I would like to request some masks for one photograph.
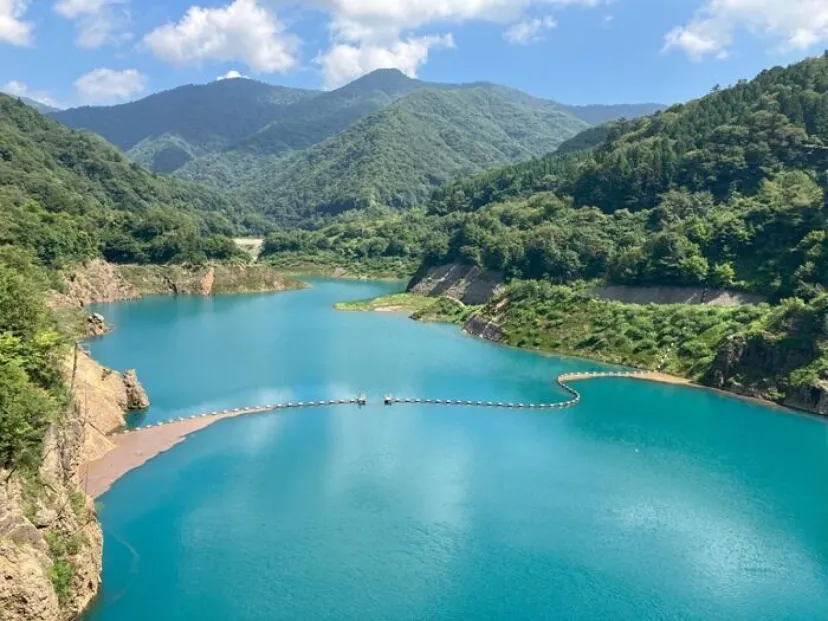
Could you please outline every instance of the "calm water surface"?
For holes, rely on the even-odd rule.
[[[703,391],[624,380],[600,380],[581,384],[583,403],[565,412],[515,412],[421,406],[371,406],[266,414],[219,422],[123,478],[102,498],[105,538],[104,589],[88,621],[128,621],[378,619],[396,620],[581,619],[659,620],[666,619],[828,619],[828,423],[780,412]],[[539,356],[471,339],[450,326],[422,325],[397,315],[336,313],[333,302],[373,296],[399,288],[393,284],[316,281],[312,290],[272,295],[211,298],[160,298],[98,306],[118,330],[91,344],[95,357],[115,369],[136,368],[154,403],[138,425],[208,410],[279,401],[343,398],[365,391],[374,403],[383,395],[529,402],[564,399],[552,380],[563,370],[599,368],[587,362]]]

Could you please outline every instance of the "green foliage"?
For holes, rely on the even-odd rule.
[[[41,444],[46,427],[54,418],[63,401],[63,397],[58,358],[65,350],[66,344],[56,327],[36,283],[47,281],[43,277],[28,278],[36,269],[30,264],[21,271],[0,262],[0,468],[14,469],[20,466],[30,466],[39,461]]]
[[[228,238],[237,228],[228,217],[240,219],[241,215],[230,202],[215,192],[175,180],[160,178],[133,164],[98,138],[69,130],[12,98],[0,95],[0,214],[0,243],[22,247],[31,251],[46,265],[55,266],[102,255],[110,260],[120,262],[197,262],[212,258],[220,259],[235,255],[236,249]]]
[[[45,532],[45,538],[50,550],[50,555],[53,561],[50,571],[50,577],[60,602],[64,603],[71,594],[71,585],[76,573],[76,567],[72,559],[79,552],[84,543],[84,537],[80,533],[69,535],[53,531]]]
[[[277,169],[246,185],[240,192],[244,200],[280,221],[299,222],[315,214],[331,215],[377,205],[404,210],[424,201],[434,187],[458,175],[502,163],[519,160],[549,151],[585,126],[582,122],[560,111],[550,102],[523,99],[515,101],[494,88],[418,89],[375,114],[356,123],[338,135],[284,161]]]
[[[794,295],[810,299],[826,289],[828,210],[825,206],[826,163],[828,159],[828,56],[764,72],[755,79],[652,116],[596,128],[582,138],[585,152],[577,145],[564,149],[570,153],[549,156],[444,185],[433,193],[427,208],[430,215],[466,214],[456,219],[449,244],[434,256],[435,261],[463,260],[503,270],[514,276],[566,282],[581,278],[599,278],[618,283],[720,286],[740,287],[779,298]],[[604,134],[603,142],[596,147],[594,138]]]
[[[176,168],[170,165],[168,149],[183,151],[189,158],[232,144],[263,128],[292,104],[309,100],[318,95],[316,91],[280,87],[245,79],[217,81],[204,85],[188,85],[153,95],[138,101],[111,107],[84,107],[53,113],[53,117],[69,127],[93,131],[130,154],[139,162],[159,172],[170,172]]]
[[[427,297],[410,293],[398,293],[367,300],[352,302],[343,302],[335,305],[336,310],[351,311],[395,311],[412,313],[423,309],[433,304],[434,300]]]
[[[338,268],[352,275],[366,275],[407,277],[413,274],[423,257],[427,244],[433,241],[448,224],[432,217],[426,217],[422,211],[416,210],[403,215],[386,210],[373,209],[367,212],[347,214],[338,219],[334,223],[316,230],[289,229],[272,233],[266,237],[261,254],[261,259],[281,268],[307,272],[307,267],[326,268],[323,272],[331,272]]]
[[[770,312],[769,306],[721,307],[681,305],[637,305],[603,300],[589,296],[583,287],[556,285],[540,281],[524,281],[511,286],[503,295],[504,303],[499,299],[491,303],[483,312],[495,316],[507,335],[506,342],[514,345],[589,357],[597,360],[665,371],[698,379],[707,371],[724,339],[754,322],[761,322]]]

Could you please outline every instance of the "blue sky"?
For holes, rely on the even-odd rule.
[[[0,85],[5,91],[63,105],[118,103],[186,83],[205,83],[231,71],[275,84],[331,89],[374,69],[392,66],[426,80],[453,82],[485,80],[516,87],[536,95],[570,103],[676,102],[703,95],[715,84],[726,85],[750,77],[766,67],[793,62],[805,56],[822,53],[828,39],[828,0],[202,0],[0,0]]]

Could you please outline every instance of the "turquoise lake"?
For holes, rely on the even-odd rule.
[[[642,621],[671,619],[828,620],[828,424],[822,420],[775,410],[703,390],[618,379],[582,382],[583,403],[566,411],[516,411],[380,404],[382,396],[535,402],[565,399],[553,380],[562,371],[602,368],[597,364],[504,348],[469,337],[452,326],[420,324],[397,314],[335,312],[334,302],[367,298],[401,288],[398,284],[319,280],[308,290],[270,295],[156,298],[97,306],[117,330],[89,344],[96,359],[118,370],[135,367],[154,404],[136,425],[207,411],[272,402],[350,398],[365,391],[371,404],[254,415],[219,422],[121,479],[101,500],[105,544],[103,592],[86,621],[369,620],[609,619]]]

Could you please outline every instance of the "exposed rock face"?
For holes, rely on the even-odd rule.
[[[130,397],[130,391],[135,390],[145,397],[133,373],[127,379],[101,366],[81,350],[65,362],[66,383],[73,388],[75,402],[63,419],[52,425],[45,438],[38,484],[24,487],[19,477],[0,470],[0,620],[5,621],[70,621],[82,613],[97,595],[100,585],[103,539],[92,502],[79,487],[84,464],[103,456],[114,446],[106,434],[125,425],[123,414],[131,399],[141,401],[137,392]],[[56,563],[60,564],[67,578],[59,596],[52,579]],[[51,549],[48,541],[59,542],[60,546]]]
[[[126,409],[130,411],[134,411],[147,409],[150,405],[149,399],[144,389],[138,380],[135,370],[131,369],[123,373],[123,383],[126,395]]]
[[[131,284],[122,277],[117,267],[100,259],[95,259],[88,262],[65,275],[66,291],[65,295],[69,302],[80,307],[93,302],[111,302],[139,298],[138,293]]]
[[[764,297],[759,295],[720,289],[712,289],[697,287],[650,287],[616,286],[598,286],[591,292],[598,298],[636,304],[686,304],[718,306],[737,306],[747,304],[757,304],[767,301]]]
[[[201,295],[208,296],[212,294],[213,288],[215,281],[215,267],[210,267],[205,275],[201,279],[199,283],[199,292]]]
[[[828,416],[828,381],[821,381],[813,385],[796,387],[789,392],[784,401],[784,405],[794,408],[819,414],[824,416]]]
[[[101,314],[97,313],[92,313],[86,317],[85,324],[85,331],[88,336],[101,336],[109,332],[110,328]]]
[[[714,360],[703,379],[703,384],[744,395],[782,402],[791,407],[818,413],[828,413],[828,388],[825,383],[810,387],[792,388],[786,395],[787,387],[777,382],[792,371],[807,365],[818,355],[815,343],[793,343],[782,341],[760,334],[748,336],[737,334],[727,338],[720,347]]]
[[[170,265],[165,266],[151,265],[122,265],[116,266],[100,261],[92,261],[66,275],[67,300],[69,305],[80,306],[93,302],[109,302],[140,297],[144,295],[207,295],[255,292],[280,291],[290,288],[300,288],[300,284],[285,279],[272,267],[259,264],[223,264],[212,266]]]
[[[441,266],[421,268],[413,278],[408,287],[408,291],[433,297],[446,296],[457,299],[466,304],[475,305],[488,303],[500,289],[503,283],[504,277],[502,273],[483,270],[477,267],[454,264]]]
[[[464,328],[468,334],[498,343],[504,340],[505,335],[502,329],[495,323],[480,315],[472,315],[465,321]]]
[[[114,447],[107,435],[125,425],[124,413],[128,408],[129,400],[125,381],[119,373],[103,367],[82,350],[78,350],[76,358],[70,358],[66,361],[65,374],[67,384],[72,386],[85,426],[83,434],[82,462],[88,462],[100,458]]]

